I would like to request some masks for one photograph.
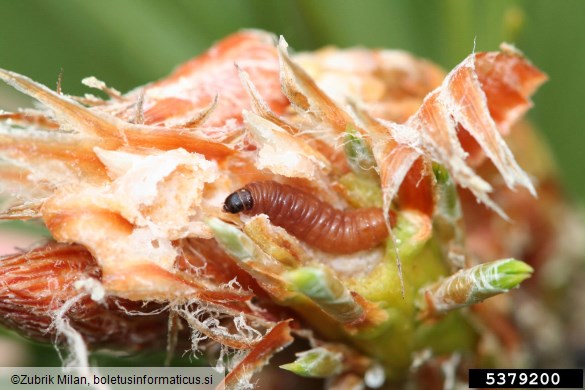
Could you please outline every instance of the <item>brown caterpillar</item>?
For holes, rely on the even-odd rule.
[[[226,199],[223,207],[224,211],[235,214],[241,212],[247,215],[267,214],[272,224],[279,226],[302,241],[323,251],[331,253],[345,254],[373,248],[381,244],[388,236],[388,231],[386,226],[382,209],[378,208],[368,208],[344,211],[335,208],[311,194],[294,187],[272,181],[251,182],[229,195]]]

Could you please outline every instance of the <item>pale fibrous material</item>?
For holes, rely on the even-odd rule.
[[[180,66],[168,77],[125,94],[90,76],[82,82],[107,94],[110,100],[71,97],[11,71],[0,70],[0,79],[42,103],[44,111],[0,113],[0,183],[8,205],[0,215],[2,219],[40,219],[52,235],[51,242],[0,260],[0,310],[2,323],[36,339],[52,337],[69,345],[76,364],[88,365],[88,352],[103,347],[127,350],[166,349],[170,357],[190,340],[192,352],[207,351],[219,368],[228,367],[227,388],[249,388],[253,376],[296,337],[307,339],[311,348],[282,367],[302,376],[326,378],[330,388],[424,383],[425,372],[446,372],[450,384],[457,382],[458,367],[493,358],[483,343],[495,339],[500,356],[508,356],[518,331],[510,313],[488,303],[478,309],[473,304],[518,286],[533,270],[522,261],[492,262],[496,259],[534,255],[529,246],[499,246],[490,237],[514,228],[501,228],[502,218],[520,219],[520,234],[537,237],[539,230],[526,228],[535,217],[556,238],[553,221],[537,204],[541,176],[532,182],[526,156],[514,157],[518,122],[531,104],[530,97],[547,77],[508,44],[497,52],[473,53],[447,74],[433,64],[401,51],[327,48],[314,52],[290,54],[285,39],[249,29],[229,36],[202,55]],[[290,188],[291,197],[267,197],[262,205],[269,213],[252,216],[223,212],[227,195],[257,181]],[[330,239],[348,231],[355,241],[313,240],[296,233],[298,222]],[[510,206],[517,196],[534,211],[529,217]],[[308,193],[313,200],[311,214],[293,197]],[[381,226],[371,246],[367,232],[373,220]],[[454,346],[438,343],[437,332],[447,332]],[[509,325],[505,334],[489,320],[495,317]],[[513,253],[501,253],[506,248],[518,249]],[[285,214],[291,221],[276,221]],[[223,360],[236,351],[233,360]]]

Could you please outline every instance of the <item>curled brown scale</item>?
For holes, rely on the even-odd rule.
[[[387,238],[388,234],[382,209],[378,208],[369,208],[350,210],[340,210],[321,200],[315,196],[298,188],[272,181],[251,182],[228,196],[224,203],[224,211],[235,214],[241,212],[247,215],[267,214],[272,224],[282,227],[294,236],[312,246],[326,252],[333,253],[345,254],[373,248],[379,245]]]

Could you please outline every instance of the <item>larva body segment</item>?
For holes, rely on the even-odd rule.
[[[332,253],[345,254],[373,248],[379,245],[387,238],[388,234],[382,210],[378,208],[369,208],[344,211],[335,208],[311,194],[294,187],[272,181],[251,182],[225,199],[224,210],[233,213],[242,212],[248,215],[266,214],[270,219],[271,223],[282,228],[299,239],[314,247],[326,252]]]

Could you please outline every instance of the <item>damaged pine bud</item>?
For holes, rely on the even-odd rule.
[[[249,388],[252,375],[295,338],[305,338],[311,348],[283,368],[307,377],[327,377],[330,386],[410,386],[422,377],[440,387],[426,369],[498,360],[510,349],[509,335],[500,335],[487,357],[484,342],[503,328],[489,325],[496,309],[487,305],[464,316],[455,310],[499,294],[503,294],[530,276],[533,268],[518,260],[489,261],[538,253],[541,263],[552,256],[529,247],[539,240],[513,241],[518,237],[558,236],[559,216],[546,214],[531,195],[544,189],[545,178],[536,173],[535,186],[513,155],[524,149],[508,145],[521,115],[531,106],[530,97],[547,77],[509,45],[490,53],[472,53],[446,75],[435,65],[399,51],[335,49],[289,55],[284,37],[275,45],[272,35],[257,31],[242,31],[221,41],[201,57],[187,63],[162,80],[123,94],[92,78],[85,83],[108,94],[110,101],[67,97],[14,72],[0,70],[0,78],[44,104],[46,110],[32,115],[1,114],[0,120],[0,184],[14,198],[12,206],[0,213],[0,219],[40,219],[57,242],[0,260],[0,312],[3,324],[39,339],[54,338],[93,349],[105,345],[131,351],[146,348],[166,349],[171,355],[179,342],[189,340],[193,354],[206,349],[211,363],[228,370],[226,388]],[[265,196],[246,199],[248,208],[263,206],[254,213],[226,213],[241,210],[240,204],[224,204],[230,193],[255,187]],[[494,240],[506,216],[514,215],[516,234]],[[495,313],[511,334],[521,334],[510,312]],[[509,206],[513,199],[529,199],[530,209]],[[427,313],[444,315],[421,319],[420,303],[424,295]],[[484,263],[468,269],[470,259],[478,258]],[[561,201],[551,195],[549,206]],[[535,230],[528,223],[538,216]]]

